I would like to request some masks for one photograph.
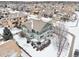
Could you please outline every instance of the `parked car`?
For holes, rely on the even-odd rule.
[[[79,57],[79,50],[77,49],[75,49],[74,53],[74,57]]]

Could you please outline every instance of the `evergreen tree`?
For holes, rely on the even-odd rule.
[[[5,27],[3,31],[3,37],[5,41],[10,40],[8,39],[13,39],[13,36],[10,30],[6,27]]]

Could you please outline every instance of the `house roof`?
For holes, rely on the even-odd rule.
[[[33,29],[31,27],[31,21],[27,21],[25,24],[25,25],[28,29],[29,30]]]
[[[33,20],[33,28],[35,31],[39,31],[39,33],[42,29],[46,24],[46,23],[41,20]]]

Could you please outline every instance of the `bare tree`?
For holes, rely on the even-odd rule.
[[[67,45],[68,43],[66,43],[67,42],[67,38],[66,38],[67,32],[66,31],[68,30],[65,28],[64,24],[59,23],[57,26],[54,27],[54,31],[58,38],[56,39],[56,44],[58,48],[58,51],[57,54],[59,56],[61,55],[62,50],[65,46],[69,46]],[[66,43],[66,44],[65,43]]]

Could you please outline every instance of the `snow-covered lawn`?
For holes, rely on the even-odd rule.
[[[76,38],[75,39],[74,47],[73,52],[74,54],[75,49],[79,49],[79,26],[77,27],[75,27],[69,28],[69,31],[74,34]]]
[[[47,46],[44,50],[40,51],[36,51],[36,49],[33,49],[33,48],[29,42],[29,44],[25,43],[27,42],[26,38],[22,38],[17,35],[14,36],[14,37],[19,44],[21,46],[31,55],[34,57],[40,57],[38,56],[43,57],[53,57],[57,56],[57,49],[53,44],[52,42],[48,47]]]
[[[79,12],[74,12],[76,13],[78,17],[77,18],[78,20],[77,20],[74,22],[69,22],[65,24],[68,26],[69,32],[70,32],[75,35],[76,39],[75,37],[74,49],[73,47],[73,54],[75,50],[75,49],[79,49],[79,18]],[[75,26],[77,22],[78,21],[78,25],[78,26]]]

